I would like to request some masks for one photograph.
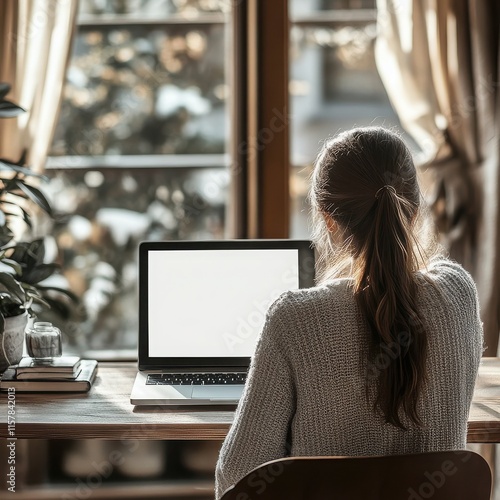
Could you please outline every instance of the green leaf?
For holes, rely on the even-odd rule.
[[[0,99],[2,99],[9,93],[11,89],[11,85],[5,82],[1,82],[3,83],[0,83]]]
[[[59,270],[60,266],[56,264],[41,264],[30,270],[23,270],[23,274],[21,276],[23,282],[34,285],[53,275],[55,271]]]
[[[11,299],[0,296],[0,310],[2,314],[5,318],[17,316],[25,313],[27,309],[25,308],[24,304],[20,304],[12,301]]]
[[[10,230],[11,229],[6,229],[8,230],[0,231],[0,247],[3,247],[11,242],[14,237],[14,236]],[[5,229],[5,226],[2,228]]]
[[[24,175],[39,178],[45,180],[49,179],[45,176],[32,171],[28,168],[10,161],[0,157],[0,171],[13,171],[24,174]]]
[[[14,177],[10,178],[0,178],[0,181],[2,181],[3,185],[1,188],[1,193],[6,193],[20,197],[24,199],[28,199],[27,195],[23,193],[18,185],[18,181],[24,184],[24,180],[19,178],[20,174],[16,172]]]
[[[17,261],[7,258],[0,258],[0,262],[10,267],[14,270],[17,275],[21,275],[22,273],[22,267]]]
[[[47,286],[37,286],[38,289],[43,292],[48,291],[53,291],[61,293],[65,295],[71,299],[74,303],[79,303],[80,301],[79,297],[77,296],[72,292],[68,290],[59,287]]]
[[[21,264],[26,264],[27,257],[27,245],[26,245],[22,243],[9,247],[5,248],[5,250],[14,250],[9,254],[9,258]]]
[[[11,242],[14,236],[12,232],[6,225],[0,227],[0,247],[3,247]]]
[[[8,256],[13,260],[19,262],[23,267],[23,278],[37,268],[43,265],[45,254],[44,239],[35,239],[31,243],[25,242],[21,242],[9,248],[14,251]]]
[[[25,112],[23,108],[7,100],[2,100],[0,103],[0,118],[8,118],[15,117]]]
[[[29,228],[32,229],[33,225],[32,226],[31,218],[27,211],[21,207],[18,208],[21,208],[23,221],[24,221]]]
[[[0,272],[0,284],[3,285],[7,292],[18,299],[20,303],[24,303],[26,299],[25,291],[18,281],[11,275],[4,272]]]
[[[49,309],[51,308],[50,304],[44,299],[38,295],[30,295],[32,299],[33,302],[40,304],[48,308]]]
[[[0,190],[1,193],[6,193],[7,191],[9,195],[11,195],[24,199],[30,199],[26,195],[18,190],[17,192],[15,191],[10,187]],[[13,204],[18,206],[17,204],[13,202]],[[3,201],[1,202],[5,203],[7,202]],[[17,189],[19,188],[14,188]]]
[[[23,220],[28,226],[28,227],[32,228],[31,216],[30,215],[24,208],[16,203],[10,201],[2,200],[0,202],[0,206],[3,204],[11,205],[15,206],[21,211]],[[3,207],[0,211],[1,213],[2,211],[5,215],[18,216],[19,216],[19,214],[15,214],[8,212],[3,211]]]
[[[30,317],[34,317],[34,314],[32,308],[33,299],[32,297],[28,297],[26,302],[23,306],[24,308],[28,313]]]
[[[19,181],[20,180],[16,180],[16,183],[21,190],[35,203],[47,213],[47,214],[52,215],[52,209],[47,199],[39,189]]]
[[[34,267],[43,264],[44,259],[45,255],[45,244],[43,238],[38,239],[34,240],[30,243],[26,244],[27,254],[30,257],[26,261],[29,267]]]
[[[2,210],[0,210],[1,213],[5,216],[10,216],[14,217],[19,215],[11,212],[5,212]]]

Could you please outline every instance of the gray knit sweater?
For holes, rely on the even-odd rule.
[[[384,364],[382,358],[375,363],[368,363],[369,334],[354,298],[351,279],[336,279],[322,286],[284,293],[270,308],[252,362],[245,390],[236,412],[234,422],[221,449],[216,469],[216,498],[254,468],[270,460],[287,456],[328,456],[381,455],[457,449],[465,448],[468,416],[476,376],[482,352],[482,331],[476,287],[470,275],[459,264],[442,259],[432,262],[427,273],[435,285],[429,283],[418,273],[418,306],[428,334],[428,381],[420,398],[419,409],[424,426],[418,429],[403,416],[403,421],[409,428],[406,432],[387,423],[366,399],[366,379]]]

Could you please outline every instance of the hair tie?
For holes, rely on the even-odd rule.
[[[382,191],[386,191],[390,190],[393,191],[394,194],[398,194],[397,193],[395,189],[392,185],[385,185],[380,188],[379,188],[375,194],[375,198],[378,200]]]

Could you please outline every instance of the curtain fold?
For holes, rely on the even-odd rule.
[[[1,0],[0,5],[0,82],[7,82],[13,86],[9,97],[28,111],[19,117],[0,121],[0,156],[13,160],[18,160],[23,150],[27,150],[27,163],[36,171],[43,170],[57,121],[74,32],[78,1],[70,0]]]
[[[451,257],[462,263],[473,275],[477,283],[485,332],[486,355],[495,356],[498,350],[499,326],[500,247],[499,230],[500,221],[499,206],[500,189],[499,164],[500,123],[499,66],[500,6],[496,0],[475,1],[471,0],[378,0],[378,34],[375,53],[378,69],[391,101],[404,128],[412,135],[424,153],[419,164],[424,178],[425,195],[431,207],[440,236]]]

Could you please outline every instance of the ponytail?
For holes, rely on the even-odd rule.
[[[416,306],[416,290],[415,273],[417,266],[412,231],[412,222],[418,207],[397,194],[396,189],[390,185],[385,185],[377,191],[372,209],[373,217],[357,259],[355,274],[355,289],[357,301],[363,315],[366,319],[372,336],[371,374],[376,373],[377,393],[375,404],[383,413],[386,421],[402,429],[406,429],[400,415],[401,408],[413,424],[422,425],[417,408],[418,399],[425,377],[425,368],[427,349],[427,336]]]
[[[310,198],[315,229],[313,237],[320,256],[317,269],[320,280],[343,276],[353,277],[356,301],[368,328],[371,350],[369,354],[367,376],[372,379],[367,385],[367,395],[388,422],[404,430],[409,424],[422,425],[418,410],[418,399],[426,379],[427,334],[417,308],[416,296],[417,288],[415,273],[439,252],[434,239],[428,238],[430,231],[422,224],[426,222],[421,206],[421,198],[415,167],[410,151],[398,135],[382,127],[366,127],[344,132],[326,143],[317,160],[312,179]]]

